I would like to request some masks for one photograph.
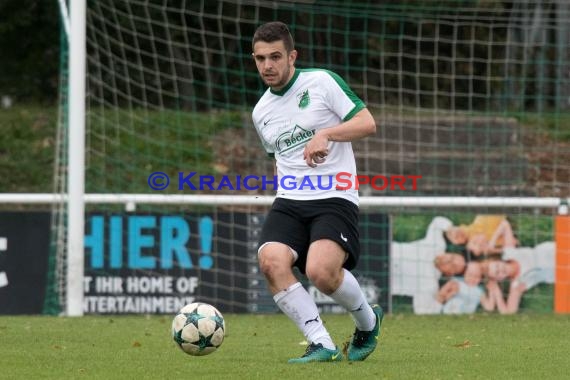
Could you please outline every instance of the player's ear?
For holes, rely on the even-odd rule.
[[[297,57],[297,50],[292,50],[289,54],[289,60],[291,64],[295,64],[294,63]]]

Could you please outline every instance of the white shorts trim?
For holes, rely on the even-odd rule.
[[[262,244],[259,248],[257,253],[259,258],[260,253],[263,248],[269,244],[276,243],[282,244],[284,245],[286,244],[274,241],[270,241]],[[288,247],[291,254],[293,258],[293,262],[296,262],[299,256],[297,252],[293,249],[290,247],[286,245]]]

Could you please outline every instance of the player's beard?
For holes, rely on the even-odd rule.
[[[291,66],[287,66],[280,76],[278,76],[279,79],[277,83],[272,83],[267,81],[264,83],[270,87],[278,90],[279,89],[283,88],[288,82],[291,70]]]

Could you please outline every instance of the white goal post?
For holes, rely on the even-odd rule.
[[[67,266],[66,279],[67,283],[65,316],[83,316],[84,290],[83,285],[84,271],[84,249],[83,245],[84,235],[84,204],[115,204],[124,205],[126,211],[130,212],[135,211],[138,205],[218,205],[269,206],[275,197],[269,196],[262,196],[196,195],[129,194],[86,194],[72,202],[71,197],[65,194],[37,193],[9,193],[0,195],[0,204],[54,204],[67,202],[70,216],[77,212],[76,206],[81,210],[81,215],[74,215],[74,221],[82,225],[73,227],[70,219],[67,245],[68,261],[74,264]],[[361,208],[382,208],[421,207],[454,208],[472,208],[503,209],[508,208],[549,209],[562,214],[568,214],[568,206],[570,198],[538,197],[396,197],[372,197],[366,196],[360,198]]]
[[[85,170],[85,130],[86,120],[85,116],[86,102],[85,94],[86,80],[86,0],[74,0],[69,2],[69,13],[63,0],[59,2],[62,18],[69,44],[69,60],[68,64],[69,74],[69,136],[67,190],[68,188],[67,207],[68,222],[67,237],[67,272],[66,277],[68,285],[66,296],[67,298],[65,314],[69,316],[83,316],[83,284],[84,262],[84,228],[85,218],[84,214]]]
[[[360,207],[421,207],[450,208],[517,208],[558,210],[558,214],[567,214],[570,198],[544,197],[485,197],[463,196],[391,196],[387,197],[369,196],[360,196]],[[173,205],[215,205],[230,206],[234,205],[255,206],[269,206],[274,201],[274,196],[227,195],[141,194],[83,194],[83,204],[123,204],[126,211],[134,211],[137,205]],[[0,204],[50,204],[62,202],[69,202],[70,197],[65,194],[43,193],[6,193],[0,195]]]

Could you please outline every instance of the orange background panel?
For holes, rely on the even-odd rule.
[[[554,295],[554,311],[557,313],[570,313],[570,216],[557,216],[555,220],[556,261],[556,271]]]

